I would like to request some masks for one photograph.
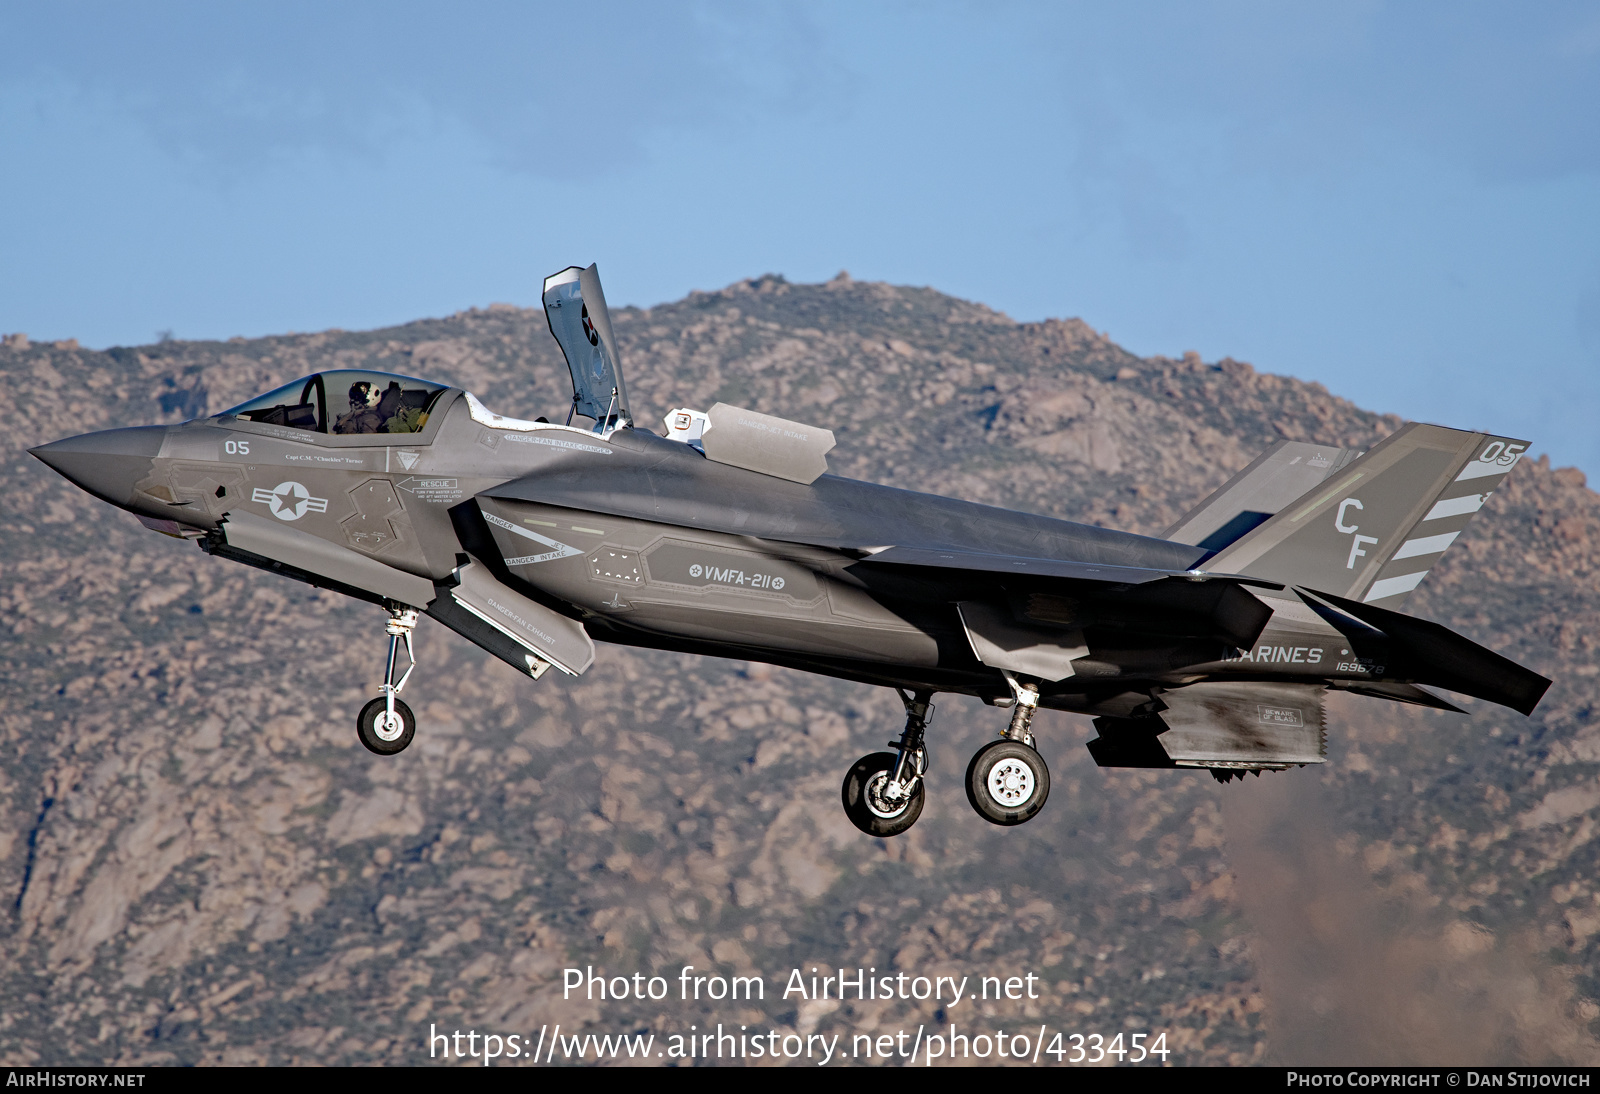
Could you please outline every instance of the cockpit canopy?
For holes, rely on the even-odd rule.
[[[342,434],[414,433],[422,430],[438,397],[448,386],[414,378],[365,370],[333,370],[302,378],[223,412],[217,417],[229,417],[321,433]]]

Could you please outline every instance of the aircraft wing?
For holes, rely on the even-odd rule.
[[[1272,589],[1284,588],[1280,583],[1245,576],[1085,563],[1059,560],[900,546],[894,546],[872,551],[863,561],[881,565],[911,566],[1039,577],[1053,577],[1071,580],[1124,585],[1140,585],[1163,580],[1180,580],[1198,582],[1217,580]]]
[[[483,492],[485,497],[534,503],[703,530],[864,554],[887,547],[946,549],[984,555],[1087,559],[1092,565],[1183,571],[1206,556],[1202,548],[826,475],[805,484],[714,462],[687,446],[637,430],[620,430],[594,443],[602,459],[557,463]]]
[[[1277,589],[1283,586],[1246,577],[907,547],[881,548],[848,568],[868,583],[903,570],[957,598],[957,608],[973,652],[984,664],[1057,682],[1076,673],[1072,662],[1089,654],[1084,628],[1120,628],[1250,648],[1273,615],[1272,609],[1244,588],[1248,585]]]

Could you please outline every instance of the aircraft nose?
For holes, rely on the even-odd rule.
[[[76,485],[102,499],[120,507],[127,507],[133,498],[135,485],[150,474],[154,457],[158,454],[167,429],[163,425],[96,432],[63,439],[30,449],[31,454]]]

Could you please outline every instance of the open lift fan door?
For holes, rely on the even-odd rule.
[[[566,357],[574,387],[575,412],[595,419],[605,429],[614,415],[623,425],[631,422],[626,389],[621,373],[617,348],[599,278],[597,264],[588,268],[570,267],[544,280],[542,300],[551,331]]]
[[[1179,766],[1273,765],[1322,763],[1326,758],[1323,703],[1325,691],[1322,685],[1208,682],[1160,694],[1167,707],[1159,717],[1169,728],[1156,739],[1169,757]]]
[[[592,641],[580,623],[557,613],[501,584],[479,563],[469,563],[458,571],[459,584],[450,590],[453,600],[473,615],[569,675],[580,675],[593,663],[595,653]]]

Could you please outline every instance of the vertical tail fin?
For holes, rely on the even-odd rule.
[[[1238,573],[1326,591],[1361,602],[1397,609],[1528,449],[1526,441],[1415,423],[1406,426],[1207,560],[1206,569]]]
[[[1284,440],[1272,446],[1163,533],[1162,539],[1201,547],[1216,552],[1233,543],[1310,490],[1358,456],[1356,451]]]

